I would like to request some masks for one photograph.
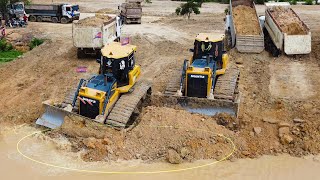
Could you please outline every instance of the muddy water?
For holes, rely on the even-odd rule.
[[[180,172],[155,174],[102,174],[83,172],[78,172],[51,167],[31,161],[25,158],[18,153],[16,147],[17,142],[23,137],[31,132],[37,131],[37,129],[26,126],[6,129],[0,129],[0,169],[1,179],[61,179],[79,180],[91,178],[98,179],[110,179],[129,180],[158,179],[214,179],[225,180],[244,179],[248,180],[253,179],[266,179],[279,180],[286,179],[295,180],[320,179],[317,174],[320,169],[320,157],[293,158],[287,155],[275,156],[265,156],[261,158],[252,160],[248,159],[237,160],[236,162],[224,162],[198,169]],[[191,167],[213,162],[208,160],[198,161],[192,164],[172,165],[165,163],[145,164],[139,161],[121,161],[113,163],[84,163],[79,156],[81,154],[68,153],[69,146],[67,141],[61,137],[58,148],[55,142],[49,141],[41,135],[37,135],[27,139],[21,143],[20,149],[25,154],[35,159],[55,165],[77,169],[85,169],[91,171],[133,171],[137,172],[142,171],[155,171]]]

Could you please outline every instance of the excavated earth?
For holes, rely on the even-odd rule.
[[[249,6],[239,5],[234,8],[233,9],[233,17],[237,33],[238,33],[241,35],[260,35],[261,32],[259,22],[257,18],[256,12],[254,8],[253,8]]]
[[[253,158],[267,154],[276,155],[282,153],[288,153],[294,156],[300,156],[320,153],[320,91],[319,75],[320,61],[320,24],[315,22],[318,16],[309,14],[310,9],[304,9],[305,6],[298,7],[297,11],[310,27],[312,31],[312,53],[308,55],[273,58],[266,52],[259,54],[241,54],[233,50],[229,52],[231,63],[235,63],[241,70],[240,89],[242,93],[240,110],[238,120],[225,114],[221,114],[214,117],[190,113],[180,108],[166,107],[153,103],[143,109],[139,117],[137,126],[129,131],[119,131],[74,117],[67,117],[64,124],[61,128],[44,134],[50,139],[59,139],[62,135],[70,140],[70,148],[65,148],[73,152],[81,152],[82,159],[86,161],[110,161],[136,159],[141,159],[147,162],[162,161],[168,161],[172,163],[188,162],[200,159],[222,159],[231,149],[231,143],[217,134],[222,134],[230,138],[236,145],[236,153],[229,159],[249,157]],[[6,64],[0,64],[0,93],[1,97],[0,110],[0,124],[3,128],[23,124],[35,125],[35,120],[44,112],[41,103],[49,98],[58,101],[63,100],[68,90],[76,86],[80,78],[98,72],[98,65],[94,59],[77,60],[76,49],[72,44],[72,24],[31,23],[28,27],[31,31],[38,32],[38,36],[48,38],[44,44],[24,54],[21,58]],[[189,20],[171,15],[163,16],[145,16],[141,25],[132,25],[123,27],[123,34],[130,37],[131,43],[138,46],[137,55],[137,64],[141,65],[143,78],[153,81],[153,94],[161,94],[177,68],[181,68],[183,61],[191,55],[188,51],[192,46],[196,34],[202,32],[224,32],[224,14],[222,10],[215,13],[204,13]],[[164,8],[154,9],[152,5],[144,7],[146,12],[160,12]],[[79,67],[87,67],[87,73],[79,73],[75,70]],[[214,8],[215,3],[203,6]],[[320,13],[314,9],[314,13]],[[169,3],[168,8],[173,4]]]
[[[282,31],[288,34],[289,35],[302,35],[307,34],[307,31],[300,20],[294,13],[291,9],[286,9],[282,7],[275,7],[271,13],[272,15],[276,20]]]

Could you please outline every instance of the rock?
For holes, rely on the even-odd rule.
[[[320,156],[315,156],[314,158],[313,156],[313,161],[316,162],[320,163]]]
[[[169,149],[167,155],[167,159],[169,163],[174,164],[178,164],[182,163],[182,160],[180,156],[175,150],[171,149]]]
[[[251,131],[250,134],[251,138],[252,137],[254,136],[254,132]]]
[[[291,127],[291,124],[290,124],[286,122],[281,122],[278,124],[280,128],[283,127]]]
[[[141,158],[141,154],[137,154],[135,155],[136,159],[140,159]]]
[[[236,59],[236,64],[243,64],[243,59],[241,57],[239,58]]]
[[[91,138],[87,138],[83,140],[84,145],[89,148],[94,149],[96,148],[96,145],[95,144],[97,140],[95,138],[89,137]]]
[[[266,122],[271,124],[275,124],[279,123],[279,120],[272,118],[263,118],[263,122]]]
[[[279,128],[278,132],[279,130],[279,137],[281,137],[285,135],[287,135],[291,132],[290,131],[289,127],[283,127]]]
[[[291,144],[289,143],[293,142],[293,138],[289,135],[285,134],[283,137],[282,141],[287,144]]]
[[[241,153],[245,156],[249,156],[251,153],[248,151],[242,151]]]
[[[257,136],[258,135],[260,134],[262,130],[261,127],[254,127],[253,130]]]
[[[304,104],[303,103],[303,108],[306,110],[311,110],[313,107],[313,105],[308,103]]]
[[[294,121],[292,122],[297,123],[304,123],[306,121],[298,118],[296,118],[292,120]]]
[[[183,158],[187,157],[190,153],[190,151],[185,147],[184,147],[180,150],[180,154],[182,158]]]
[[[103,144],[108,145],[112,144],[112,142],[108,137],[104,137],[103,141],[102,142]]]

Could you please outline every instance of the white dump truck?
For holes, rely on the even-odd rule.
[[[244,53],[261,53],[264,49],[264,35],[261,27],[259,22],[258,13],[257,15],[255,4],[253,0],[230,0],[229,5],[228,12],[226,16],[225,23],[225,29],[227,37],[228,42],[228,46],[231,48],[235,47],[239,52]]]
[[[122,25],[120,17],[117,16],[101,15],[96,14],[94,17],[89,17],[78,21],[73,23],[72,31],[73,33],[73,43],[77,50],[77,54],[78,58],[83,58],[87,55],[92,55],[98,57],[100,56],[100,51],[103,46],[111,42],[120,40],[121,30]]]
[[[289,2],[274,2],[270,3],[265,3],[266,6],[264,27],[264,32],[266,37],[265,42],[266,40],[265,46],[266,50],[272,53],[273,56],[277,57],[283,52],[288,55],[307,54],[311,53],[311,34],[310,30],[307,26],[291,8]]]

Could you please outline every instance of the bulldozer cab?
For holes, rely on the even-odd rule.
[[[223,64],[222,57],[222,56],[224,52],[224,34],[206,33],[202,33],[198,34],[195,40],[194,45],[192,61],[191,64],[194,60],[199,59],[203,59],[208,57],[213,60],[216,61],[217,67],[217,69],[221,69]]]
[[[129,72],[134,69],[135,63],[135,58],[136,46],[127,44],[128,45],[120,45],[122,44],[118,42],[114,42],[109,45],[104,47],[101,51],[101,58],[98,62],[100,63],[100,73],[104,74],[111,73],[113,74],[117,81],[118,87],[125,86],[129,84]]]

